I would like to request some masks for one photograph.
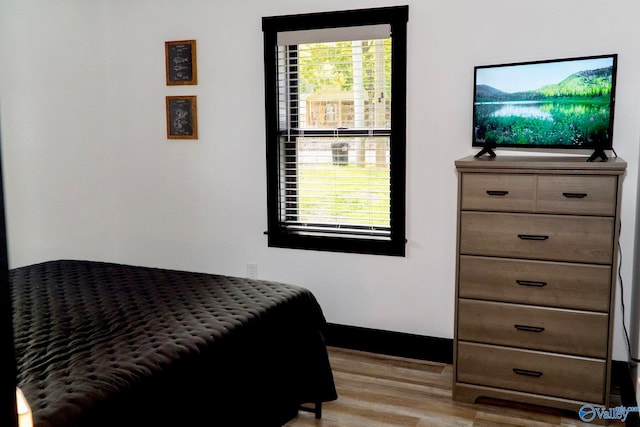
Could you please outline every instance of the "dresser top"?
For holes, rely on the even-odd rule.
[[[621,175],[625,172],[627,165],[626,161],[618,157],[610,158],[606,161],[587,162],[587,157],[549,156],[508,156],[484,157],[476,158],[472,155],[455,161],[455,166],[459,172],[499,172],[522,173],[561,173]]]

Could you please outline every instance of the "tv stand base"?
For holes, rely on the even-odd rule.
[[[606,154],[603,149],[596,149],[593,153],[587,160],[588,162],[592,162],[599,158],[603,161],[607,161],[608,159],[607,155]]]
[[[482,148],[482,150],[477,153],[474,157],[477,158],[481,157],[483,154],[487,154],[490,157],[496,157],[496,155],[492,148],[493,147],[490,147],[486,146]]]

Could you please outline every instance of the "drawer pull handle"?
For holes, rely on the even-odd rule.
[[[547,283],[545,282],[536,281],[520,280],[516,280],[517,284],[522,286],[539,287],[543,287],[547,285]]]
[[[550,236],[542,235],[532,235],[522,234],[518,234],[518,237],[523,240],[528,240],[543,241],[548,239],[549,237]]]
[[[515,368],[513,368],[513,372],[519,375],[527,376],[531,377],[535,377],[537,378],[542,376],[544,372]]]
[[[503,190],[487,190],[486,193],[491,196],[504,196],[508,194],[510,192]]]
[[[587,197],[587,193],[574,193],[564,192],[563,195],[564,197],[569,198],[580,199],[585,198]]]
[[[513,326],[519,331],[534,332],[539,333],[544,331],[545,329],[544,327],[540,327],[525,325],[519,325],[517,324]]]

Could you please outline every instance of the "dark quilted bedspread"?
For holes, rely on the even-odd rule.
[[[324,324],[322,312],[312,293],[304,288],[278,283],[207,274],[86,261],[61,260],[10,270],[14,315],[14,330],[19,384],[32,407],[36,427],[123,425],[137,417],[146,425],[180,425],[186,412],[201,425],[225,425],[230,421],[239,426],[247,413],[253,414],[255,425],[277,425],[294,415],[300,402],[333,400],[336,396],[330,369],[320,330]],[[124,413],[135,411],[139,414],[124,418]]]

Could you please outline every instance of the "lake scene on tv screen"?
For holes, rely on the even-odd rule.
[[[475,67],[474,129],[474,145],[507,146],[538,146],[584,148],[601,147],[610,148],[614,82],[614,56],[587,58],[495,66]]]

